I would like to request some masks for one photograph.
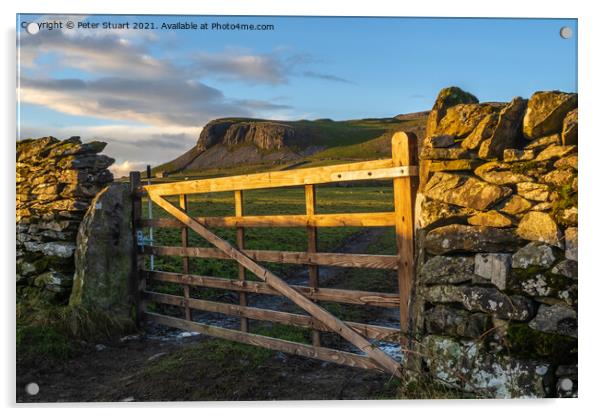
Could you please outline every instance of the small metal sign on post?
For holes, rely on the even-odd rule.
[[[152,214],[153,204],[151,198],[148,198],[148,218],[152,220],[153,218],[153,212]],[[151,186],[151,166],[149,165],[148,164],[146,169],[147,175],[147,184]],[[150,245],[153,245],[153,226],[149,227],[149,240],[148,240]],[[154,257],[152,254],[150,257],[150,270],[154,270]]]

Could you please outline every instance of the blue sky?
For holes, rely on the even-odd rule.
[[[577,91],[577,21],[569,19],[482,19],[390,18],[161,16],[51,16],[21,15],[16,17],[18,28],[22,22],[143,22],[154,23],[156,30],[84,29],[42,30],[33,36],[19,29],[20,87],[19,138],[53,135],[61,138],[79,134],[84,140],[101,139],[110,143],[105,152],[118,160],[114,171],[119,174],[148,164],[158,164],[174,157],[193,146],[204,124],[214,117],[246,116],[286,120],[328,118],[339,120],[369,117],[383,117],[429,109],[441,87],[456,85],[474,94],[482,101],[507,101],[516,96],[528,97],[537,90]],[[161,24],[175,22],[262,24],[274,24],[274,31],[226,30],[160,30]],[[574,36],[569,39],[560,38],[559,31],[562,26],[572,27]]]

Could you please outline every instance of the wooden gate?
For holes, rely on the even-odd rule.
[[[413,134],[398,132],[392,137],[392,158],[339,165],[141,186],[139,172],[130,173],[133,201],[134,238],[141,227],[182,227],[182,247],[168,247],[136,244],[132,290],[137,306],[138,319],[208,335],[299,355],[367,369],[374,369],[401,376],[401,365],[369,340],[381,339],[399,334],[400,343],[407,346],[410,327],[409,311],[413,278],[413,209],[416,184],[416,139]],[[319,214],[315,212],[315,185],[338,182],[375,180],[393,179],[394,212],[339,214]],[[316,228],[321,227],[338,227],[343,226],[379,227],[395,226],[398,254],[394,255],[344,254],[317,252]],[[330,266],[387,269],[397,269],[399,293],[384,293],[326,288],[319,287],[317,266]],[[244,216],[243,211],[243,192],[250,189],[304,186],[306,199],[306,215]],[[308,248],[306,253],[244,249],[244,227],[308,227]],[[400,329],[352,322],[344,322],[320,306],[316,300],[400,309]],[[187,214],[187,194],[234,191],[235,217],[194,217]],[[269,321],[312,329],[312,345],[278,339],[249,332],[248,319]],[[235,260],[239,265],[239,280],[189,274],[189,257]],[[309,265],[309,286],[292,286],[257,262],[267,262]],[[284,296],[305,311],[306,315],[256,308],[247,305],[247,293],[254,293]],[[240,316],[240,330],[231,329],[194,322],[191,318],[191,309]],[[235,291],[239,296],[239,305],[198,299],[190,296],[190,286],[197,286]],[[144,257],[150,255],[183,256],[183,273],[176,273],[144,269]],[[321,347],[319,334],[322,330],[337,333],[364,353],[359,354]],[[174,218],[142,219],[141,199],[144,194]],[[183,286],[183,296],[148,291],[145,284],[149,280],[177,283]],[[183,319],[148,311],[145,305],[150,302],[180,306],[184,311]],[[235,227],[237,231],[236,247],[211,231],[208,227]],[[214,248],[188,247],[188,234],[191,229],[210,243]],[[166,200],[167,196],[179,196],[178,207]],[[258,277],[261,281],[246,280],[247,271]]]

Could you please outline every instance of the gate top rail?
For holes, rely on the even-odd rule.
[[[396,166],[392,158],[368,161],[319,167],[241,175],[217,178],[195,180],[143,186],[145,190],[159,196],[180,195],[184,194],[234,191],[319,184],[347,181],[390,179],[418,175],[418,166]]]

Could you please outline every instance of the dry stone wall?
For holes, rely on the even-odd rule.
[[[416,331],[425,354],[425,367],[437,378],[462,389],[496,397],[514,397],[577,396],[577,194],[578,190],[577,95],[555,91],[535,93],[529,100],[518,97],[506,104],[480,104],[473,95],[453,87],[442,90],[429,116],[426,137],[420,157],[420,188],[416,203],[417,236]]]
[[[40,294],[46,299],[58,302],[66,302],[70,295],[75,267],[74,256],[76,248],[76,238],[79,226],[94,196],[107,184],[114,179],[108,168],[115,160],[99,153],[105,148],[106,143],[96,141],[83,144],[78,136],[61,141],[51,136],[38,139],[18,141],[17,145],[16,164],[16,241],[17,287],[19,295]]]

